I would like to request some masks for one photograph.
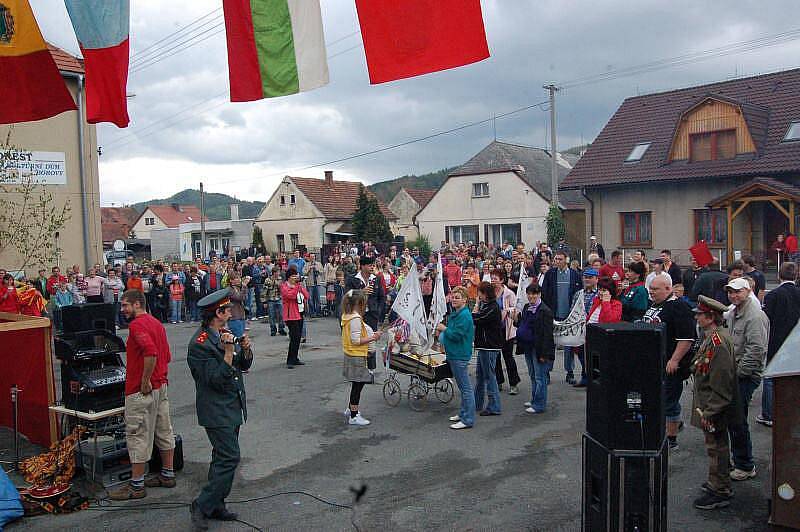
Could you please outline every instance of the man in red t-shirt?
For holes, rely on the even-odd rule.
[[[112,500],[140,499],[146,496],[145,486],[174,488],[176,484],[173,466],[173,455],[175,443],[170,416],[167,392],[168,370],[171,354],[165,330],[162,323],[146,312],[145,294],[138,290],[128,290],[122,294],[121,310],[130,323],[126,349],[127,361],[125,395],[125,417],[127,446],[132,469],[130,482],[121,488],[108,494]],[[144,481],[145,464],[151,459],[154,443],[161,455],[162,467],[160,474]]]
[[[624,273],[624,268],[622,264],[622,254],[618,249],[611,253],[611,260],[600,268],[600,277],[609,277],[616,283],[618,291],[621,290],[622,284],[625,278]]]

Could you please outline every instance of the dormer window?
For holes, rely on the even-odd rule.
[[[725,130],[690,134],[690,161],[694,162],[731,159],[735,157],[737,152],[736,145],[736,129]]]
[[[648,143],[639,143],[635,145],[626,160],[624,161],[628,163],[632,162],[636,162],[640,161],[647,151],[651,144],[652,143],[646,142]]]
[[[800,120],[796,120],[791,122],[787,131],[782,141],[791,141],[800,140]]]

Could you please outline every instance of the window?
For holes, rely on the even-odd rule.
[[[636,162],[640,161],[647,151],[651,143],[640,143],[636,144],[625,161],[626,162]]]
[[[291,249],[294,250],[298,249],[299,245],[299,235],[297,234],[290,234],[290,239]]]
[[[280,198],[280,206],[286,206],[286,197],[285,195],[281,195]]]
[[[285,240],[285,236],[282,234],[278,234],[277,236],[276,234],[278,249],[279,252],[284,252],[286,251]]]
[[[721,160],[730,159],[736,157],[736,129],[725,130],[703,133],[690,134],[690,160],[693,162],[698,161]]]
[[[470,241],[476,244],[479,240],[479,225],[469,225],[467,226],[445,226],[445,240],[450,243],[458,243],[462,242],[466,243]]]
[[[216,252],[216,253],[220,253],[221,250],[219,248],[219,243],[217,238],[212,238],[210,239],[209,240],[209,251],[212,250]]]
[[[789,141],[800,140],[800,120],[796,120],[791,122],[787,131],[783,139],[785,141]]]
[[[295,194],[291,194],[290,199],[290,203],[291,205],[295,205],[296,203],[296,198]]]
[[[717,245],[724,244],[727,239],[727,213],[725,209],[699,209],[694,211],[695,241],[703,240],[710,245]]]
[[[491,243],[495,245],[501,245],[505,242],[509,242],[515,246],[517,244],[522,242],[521,233],[521,224],[487,224],[484,231],[486,244]]]
[[[222,238],[222,251],[226,253],[230,251],[230,239],[228,238]]]
[[[621,213],[622,241],[622,246],[630,246],[651,247],[652,243],[652,237],[651,212],[635,212],[633,213]]]
[[[197,257],[201,257],[202,259],[202,250],[201,241],[199,240],[194,240],[193,244],[194,256]]]
[[[155,219],[152,217],[147,217],[149,218],[145,218],[145,224],[146,226],[150,226],[155,225]]]
[[[472,197],[489,197],[489,183],[485,182],[479,183],[472,183]]]

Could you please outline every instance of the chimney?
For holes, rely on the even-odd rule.
[[[325,180],[325,184],[329,187],[331,187],[333,183],[333,171],[331,170],[326,170],[325,172],[324,170]]]
[[[230,204],[230,220],[233,221],[239,220],[239,204]]]

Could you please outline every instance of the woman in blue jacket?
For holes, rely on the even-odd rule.
[[[473,387],[468,374],[468,368],[472,355],[472,345],[474,338],[474,325],[470,311],[467,307],[468,293],[465,287],[457,286],[450,291],[451,303],[454,310],[450,315],[446,327],[443,323],[437,325],[440,343],[444,346],[447,359],[461,395],[461,406],[459,415],[453,416],[448,419],[453,423],[449,428],[458,430],[472,427],[474,423],[475,409],[475,401]]]

